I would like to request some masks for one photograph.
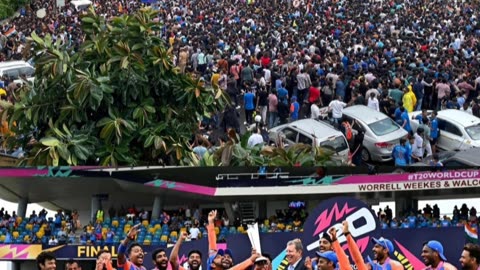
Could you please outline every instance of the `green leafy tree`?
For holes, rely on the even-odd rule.
[[[153,21],[158,12],[148,9],[143,9],[131,15],[124,15],[107,21],[91,9],[81,19],[85,40],[76,51],[68,50],[47,36],[43,40],[33,33],[31,39],[35,57],[36,70],[34,86],[25,86],[16,94],[14,103],[1,102],[3,119],[8,119],[13,132],[24,135],[21,141],[17,139],[12,143],[30,148],[25,164],[56,165],[66,164],[73,165],[89,164],[110,165],[131,165],[158,164],[160,157],[174,164],[182,164],[191,151],[188,142],[197,127],[198,119],[202,116],[222,109],[229,100],[220,89],[208,89],[190,76],[181,74],[172,62],[172,53],[159,36],[161,25]]]
[[[246,144],[251,133],[247,133],[239,137],[238,135],[233,133],[229,134],[230,140],[211,154],[207,152],[201,160],[192,152],[189,165],[196,166],[251,166],[255,167],[260,166],[285,167],[302,166],[335,166],[346,165],[337,158],[332,150],[320,147],[315,147],[301,143],[286,147],[281,144],[277,146],[271,146],[257,145],[251,148]]]

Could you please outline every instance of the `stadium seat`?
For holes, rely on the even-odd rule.
[[[160,239],[161,242],[167,242],[168,240],[168,236],[166,235],[162,235]]]
[[[239,226],[237,229],[238,233],[245,233],[245,231],[243,227],[244,226]]]
[[[119,221],[117,220],[113,220],[112,223],[112,227],[116,227],[115,228],[119,227]]]
[[[180,230],[181,233],[187,232],[187,229],[184,227],[183,226]]]
[[[1,243],[5,242],[6,238],[6,235],[0,235],[0,242],[3,242]]]
[[[143,219],[142,224],[144,227],[148,227],[149,225],[149,224],[148,220],[144,220]]]
[[[220,231],[219,227],[214,227],[215,233],[217,235],[219,235]]]
[[[229,230],[230,234],[236,234],[237,232],[236,228],[233,226],[231,226]]]
[[[22,217],[18,216],[17,215],[16,222],[17,224],[21,224],[22,222]]]
[[[29,231],[32,231],[34,226],[32,225],[34,224],[29,223],[25,225],[25,229]]]
[[[154,234],[155,234],[156,230],[155,227],[149,226],[148,231],[149,233]]]
[[[146,246],[151,245],[151,241],[147,239],[146,238],[143,242],[143,245],[148,245]]]
[[[19,236],[20,235],[18,231],[14,231],[12,234],[12,237],[15,239],[17,239]]]
[[[178,235],[177,231],[173,231],[170,233],[170,237],[178,237]]]

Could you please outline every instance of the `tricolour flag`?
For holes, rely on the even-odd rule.
[[[465,224],[464,229],[465,227],[465,231],[466,237],[468,242],[473,243],[478,243],[478,237],[477,228],[474,228],[469,225],[470,224]]]

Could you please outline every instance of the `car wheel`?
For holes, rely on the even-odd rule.
[[[402,174],[407,172],[403,169],[399,168],[398,168],[396,169],[391,173],[394,174]]]
[[[366,162],[370,161],[371,159],[371,157],[369,152],[364,146],[362,149],[361,156],[363,161]]]

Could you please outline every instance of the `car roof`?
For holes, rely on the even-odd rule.
[[[470,165],[471,166],[480,166],[480,148],[471,148],[462,151],[458,151],[451,159],[461,160],[465,163]]]
[[[344,108],[343,113],[350,117],[357,119],[367,124],[367,125],[376,122],[389,117],[380,112],[363,105],[356,105],[348,107]]]
[[[293,127],[297,129],[305,131],[305,133],[312,135],[319,139],[326,138],[333,136],[344,135],[340,131],[335,129],[330,125],[323,122],[312,119],[301,119],[303,120],[298,120],[288,124],[286,126]],[[282,129],[284,126],[281,126]]]
[[[23,61],[11,61],[7,62],[4,62],[0,63],[0,70],[3,69],[14,67],[25,67],[30,66],[27,62]]]
[[[438,111],[438,116],[444,119],[458,123],[464,127],[468,127],[473,125],[480,124],[480,118],[477,117],[469,113],[462,111],[454,109],[446,109],[448,110],[444,110]]]

